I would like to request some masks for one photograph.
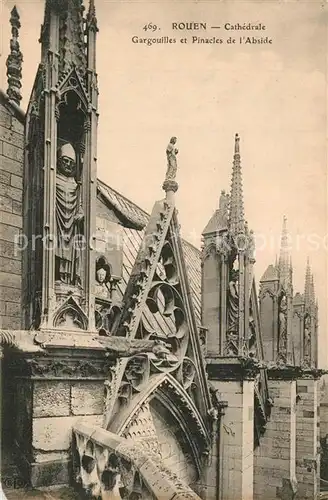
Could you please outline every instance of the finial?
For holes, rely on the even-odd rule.
[[[86,19],[88,28],[89,28],[93,27],[97,32],[98,30],[96,14],[95,1],[96,0],[90,0],[89,5],[89,7]]]
[[[235,154],[238,154],[239,152],[239,143],[240,139],[238,133],[236,133],[235,136]]]
[[[167,163],[167,168],[165,180],[162,187],[165,192],[166,192],[167,198],[172,198],[172,195],[176,192],[178,188],[178,184],[175,179],[176,179],[177,169],[177,158],[178,150],[176,146],[177,138],[173,136],[170,141],[166,149]]]
[[[240,139],[238,134],[236,133],[235,138],[233,165],[231,186],[230,205],[230,216],[229,220],[230,230],[233,236],[237,236],[239,234],[243,234],[245,230],[244,215],[243,191],[242,184],[242,178],[240,158],[239,149],[239,141]]]
[[[23,58],[18,40],[19,34],[19,29],[21,26],[19,13],[18,12],[16,6],[14,6],[11,12],[10,22],[11,26],[10,55],[9,53],[6,63],[7,67],[7,76],[8,86],[7,93],[8,97],[18,105],[19,105],[22,98],[20,90],[22,86],[21,80],[22,76],[22,64]]]

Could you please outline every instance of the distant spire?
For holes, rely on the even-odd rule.
[[[281,238],[281,242],[279,260],[278,269],[279,267],[279,279],[282,284],[290,284],[290,258],[289,247],[287,227],[287,219],[284,215],[283,222],[282,233]]]
[[[239,234],[244,233],[245,228],[244,215],[243,190],[242,185],[242,179],[239,144],[240,139],[237,133],[235,136],[235,142],[233,162],[232,179],[231,184],[230,207],[230,211],[229,224],[231,233],[235,236]]]
[[[20,18],[16,7],[15,5],[11,12],[10,23],[11,27],[10,53],[6,61],[7,69],[7,76],[8,86],[7,93],[8,97],[18,105],[19,105],[22,98],[20,90],[22,86],[21,80],[22,78],[22,64],[23,58],[18,40],[19,34],[19,28],[21,27]]]
[[[312,289],[311,291],[312,285],[312,280],[310,262],[308,257],[307,260],[307,264],[306,266],[305,281],[304,296],[305,306],[309,308],[311,301],[311,297]]]
[[[97,32],[98,30],[96,14],[95,1],[96,0],[90,0],[89,3],[89,7],[87,17],[87,24],[88,28],[89,28],[93,27]]]
[[[292,261],[292,257],[290,254],[289,263],[289,268],[290,278],[292,282],[293,272],[293,266]]]
[[[311,305],[315,306],[316,299],[315,296],[314,277],[314,276],[315,275],[311,274],[310,291],[310,297]]]

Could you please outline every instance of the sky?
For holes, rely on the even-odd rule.
[[[96,0],[99,30],[97,46],[97,67],[99,83],[98,177],[149,212],[154,202],[164,196],[161,188],[166,169],[165,150],[171,136],[178,137],[178,176],[179,190],[176,196],[182,235],[196,246],[200,247],[202,231],[217,206],[220,190],[230,190],[234,135],[239,133],[242,165],[246,220],[255,233],[257,244],[255,273],[258,280],[279,251],[280,238],[283,216],[287,216],[294,273],[294,291],[303,292],[306,258],[310,258],[319,302],[320,340],[320,364],[328,367],[327,332],[327,133],[327,8],[323,1],[226,1],[152,0],[118,1]],[[43,16],[44,0],[15,0],[21,17],[20,43],[24,58],[22,107],[26,108],[40,56],[39,35]],[[228,31],[223,28],[226,23],[261,23],[267,27],[264,31],[245,32],[251,36],[269,36],[273,44],[239,44],[239,36],[246,36],[244,31]],[[3,23],[1,37],[1,87],[6,89],[5,61],[9,46],[9,23]],[[178,31],[171,29],[174,22],[202,22],[207,24],[207,31]],[[155,44],[133,43],[131,38],[159,38],[165,36],[177,38],[176,44]],[[223,38],[223,44],[192,44],[190,38],[194,36]],[[8,19],[14,1],[5,0],[1,14],[1,19]],[[156,32],[145,32],[142,28],[150,23],[157,26]],[[237,39],[235,44],[225,43],[230,35]],[[179,42],[187,36],[187,43]]]

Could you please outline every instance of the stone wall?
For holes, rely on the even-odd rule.
[[[70,480],[72,428],[82,417],[85,424],[100,426],[102,425],[104,405],[104,378],[96,379],[92,377],[80,378],[53,378],[49,375],[43,379],[22,380],[19,376],[16,380],[17,400],[17,415],[21,414],[22,418],[17,418],[15,434],[19,453],[21,470],[34,487],[44,486],[56,484],[68,484]],[[25,393],[24,402],[20,397],[28,385],[29,394]]]
[[[312,379],[301,379],[297,381],[297,399],[298,397],[296,420],[296,430],[297,434],[296,447],[296,474],[298,482],[298,489],[296,498],[302,500],[316,498],[318,493],[319,482],[320,458],[319,452],[320,450],[320,435],[319,428],[320,422],[319,418],[318,397],[318,380]]]
[[[5,97],[1,94],[0,102],[0,222],[0,327],[5,328],[19,329],[21,325],[21,254],[15,243],[22,228],[22,181],[23,171],[24,129],[23,117],[7,103]]]
[[[220,477],[220,498],[223,500],[239,500],[242,498],[246,500],[253,498],[253,459],[254,437],[254,381],[250,380],[238,381],[212,381],[213,386],[219,390],[222,400],[227,401],[228,405],[224,412],[221,423],[220,436],[220,468],[221,472]],[[214,483],[211,495],[207,498],[215,498],[216,493]]]
[[[269,380],[269,391],[274,400],[274,405],[272,408],[270,421],[267,423],[265,434],[261,437],[260,446],[254,451],[254,500],[294,499],[296,491],[296,389],[296,381],[292,380]]]

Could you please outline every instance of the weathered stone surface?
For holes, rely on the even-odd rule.
[[[20,317],[14,316],[0,316],[0,327],[4,329],[12,329],[16,330],[21,328],[21,321]]]
[[[61,451],[68,450],[71,442],[72,432],[72,427],[82,416],[68,416],[66,417],[45,417],[33,418],[33,439],[32,443],[34,448],[45,451]],[[83,417],[86,424],[100,426],[102,423],[103,415],[91,415]]]
[[[22,176],[23,172],[23,163],[14,160],[3,156],[0,156],[0,169],[6,171],[10,173],[18,176]]]
[[[24,123],[15,118],[13,118],[12,121],[11,129],[15,132],[19,134],[24,134]]]
[[[6,309],[5,314],[8,316],[14,316],[19,317],[21,313],[21,307],[20,303],[10,302],[6,302]]]
[[[34,381],[33,406],[33,417],[68,416],[70,413],[70,386],[68,382],[42,381]]]
[[[13,288],[5,286],[0,286],[0,299],[5,301],[16,302],[20,302],[21,298],[21,292],[20,288]]]
[[[10,182],[11,186],[22,189],[22,178],[23,177],[12,174],[11,177]]]
[[[19,235],[21,234],[21,230],[19,228],[0,223],[0,239],[5,241],[14,242],[19,240]]]
[[[6,211],[11,213],[13,210],[13,200],[10,198],[6,196],[1,196],[0,199],[0,210],[2,211]]]
[[[68,460],[62,459],[62,460],[33,464],[31,472],[31,483],[34,488],[41,487],[64,484],[69,484],[70,480],[70,469]],[[53,498],[52,493],[50,498]]]
[[[13,213],[18,215],[22,215],[22,203],[18,201],[14,200],[12,200],[12,211]]]
[[[101,414],[103,413],[104,395],[103,381],[97,382],[85,382],[72,383],[71,396],[71,410],[74,415],[84,415]]]
[[[22,134],[19,134],[13,130],[6,127],[0,125],[0,135],[3,141],[13,145],[20,148],[23,148],[24,142],[24,138]]]
[[[5,184],[0,183],[0,195],[3,196],[3,195],[11,198],[17,201],[22,201],[22,190]]]
[[[9,287],[16,288],[20,288],[21,286],[21,276],[19,275],[13,274],[6,272],[0,272],[0,282],[5,285]]]
[[[3,142],[2,149],[2,154],[7,157],[20,162],[23,162],[23,151],[22,147],[18,147],[14,145]]]
[[[1,219],[1,223],[19,228],[23,227],[22,226],[22,217],[21,217],[18,215],[5,212],[5,213],[2,214]]]
[[[10,184],[10,180],[11,176],[10,173],[3,170],[0,170],[0,182],[4,184]]]
[[[14,274],[20,274],[21,272],[21,261],[19,260],[12,259],[8,257],[2,257],[1,255],[0,260],[0,271],[3,271]]]
[[[7,112],[3,106],[1,106],[0,119],[0,125],[7,128],[11,128],[12,122],[12,116]]]

